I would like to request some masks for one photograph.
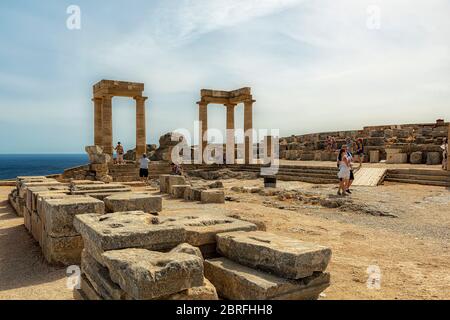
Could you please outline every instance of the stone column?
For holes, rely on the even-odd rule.
[[[113,150],[113,143],[112,138],[113,140],[112,121],[112,95],[104,95],[102,99],[102,111],[103,137],[102,141],[103,147],[103,152],[110,155],[112,160]]]
[[[199,150],[202,161],[203,164],[204,162],[203,153],[206,149],[207,143],[207,138],[205,135],[208,129],[207,116],[207,103],[199,103],[199,117],[200,125]]]
[[[253,159],[253,138],[252,131],[253,127],[252,122],[252,118],[253,100],[249,100],[244,102],[244,134],[245,140],[244,144],[245,150],[245,156],[244,158],[245,164],[251,164]]]
[[[145,102],[148,98],[146,97],[139,96],[134,98],[136,102],[136,159],[140,159],[141,155],[146,153],[146,125],[145,106]]]
[[[103,129],[102,118],[102,99],[100,98],[93,98],[92,100],[94,103],[94,145],[101,146],[103,146],[103,132],[102,127]]]
[[[272,136],[266,136],[265,139],[266,156],[270,159],[272,158]]]
[[[234,164],[235,162],[235,122],[234,117],[236,104],[226,104],[225,105],[227,109],[226,128],[227,131],[226,136],[226,163],[229,164]]]

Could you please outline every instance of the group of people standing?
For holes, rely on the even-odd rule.
[[[338,175],[339,181],[339,186],[337,194],[341,196],[345,196],[352,193],[350,188],[354,180],[353,155],[352,150],[355,150],[355,153],[358,157],[359,163],[361,168],[364,157],[364,150],[363,141],[360,137],[354,144],[351,138],[347,138],[346,143],[342,145],[337,158],[337,165],[339,169]]]

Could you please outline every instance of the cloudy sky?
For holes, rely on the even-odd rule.
[[[450,0],[204,0],[52,1],[10,0],[0,2],[0,135],[2,139],[1,153],[82,153],[85,145],[93,143],[93,128],[92,85],[102,79],[112,79],[145,82],[147,101],[147,136],[149,143],[156,143],[160,135],[178,128],[193,130],[198,114],[196,103],[201,87],[228,90],[250,86],[257,101],[254,108],[254,124],[255,128],[280,129],[282,136],[305,133],[346,129],[358,129],[366,125],[424,122],[433,122],[439,118],[450,119]],[[128,149],[135,145],[135,121],[133,99],[116,98],[113,103],[114,141],[121,140]],[[209,127],[225,129],[225,109],[218,105],[209,107]],[[77,5],[81,10],[81,30],[69,30],[66,25],[68,5]],[[243,109],[239,107],[236,114],[236,127],[243,127]]]

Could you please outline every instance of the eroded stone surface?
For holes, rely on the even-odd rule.
[[[199,248],[197,247],[195,247],[187,243],[183,243],[179,245],[171,250],[170,252],[178,253],[182,253],[191,254],[196,256],[203,260],[203,257],[201,252]]]
[[[177,175],[170,175],[168,178],[167,183],[167,187],[166,192],[170,194],[171,194],[172,190],[172,186],[177,185],[187,185],[185,178],[185,177]]]
[[[127,299],[126,293],[115,283],[111,280],[108,269],[99,263],[84,249],[81,256],[81,269],[84,275],[88,278],[90,283],[94,287],[96,292],[105,300],[123,300]]]
[[[84,214],[88,213],[103,214],[105,210],[104,204],[102,201],[89,197],[78,198],[68,197],[57,199],[48,199],[44,200],[42,210],[45,216],[45,226],[47,233],[53,237],[65,237],[78,235],[78,233],[73,226],[73,220],[76,215]]]
[[[164,253],[142,249],[124,249],[110,251],[103,253],[103,257],[112,279],[115,282],[134,299],[154,299],[159,297],[173,294],[190,288],[203,286],[203,263],[201,259],[194,255],[174,252]]]
[[[162,196],[157,196],[142,192],[130,192],[128,193],[120,193],[109,196],[104,199],[105,204],[107,212],[114,212],[137,211],[141,211],[149,213],[156,213],[162,211]]]
[[[225,202],[225,198],[224,191],[222,190],[218,190],[212,189],[210,190],[205,190],[201,192],[201,202],[204,203],[223,203]]]
[[[330,285],[330,275],[327,273],[316,273],[312,276],[299,280],[289,280],[266,273],[244,266],[222,257],[205,261],[204,265],[205,271],[205,276],[215,287],[220,297],[233,300],[269,300],[273,299],[292,300],[302,300],[317,299],[320,293]]]
[[[44,231],[42,233],[42,251],[47,261],[52,264],[62,265],[66,265],[79,264],[81,259],[81,253],[83,249],[83,241],[81,236],[57,237],[53,237],[49,235]]]
[[[161,226],[169,224],[181,226],[186,232],[185,242],[186,242],[194,246],[200,246],[208,244],[214,244],[216,241],[216,234],[225,232],[240,231],[251,231],[256,230],[256,226],[254,224],[222,215],[218,214],[201,214],[197,215],[183,215],[155,217],[153,222]]]
[[[310,276],[315,272],[321,272],[325,271],[331,258],[331,249],[323,246],[273,234],[261,231],[253,231],[249,232],[234,232],[217,234],[217,248],[218,252],[229,259],[244,265],[273,273],[282,277],[294,279],[304,278]]]
[[[130,212],[118,212],[107,214],[100,216],[93,214],[80,215],[75,217],[74,224],[77,231],[83,236],[84,240],[89,242],[98,249],[100,253],[104,251],[128,248],[144,248],[152,250],[160,250],[171,249],[185,241],[185,232],[182,226],[167,221],[167,224],[162,225],[153,223],[155,218],[141,211],[132,211]]]
[[[160,182],[160,192],[163,193],[167,193],[168,191],[168,185],[169,177],[172,175],[161,175],[159,176]]]
[[[171,186],[171,196],[174,198],[184,198],[185,191],[191,187],[188,185],[175,185]]]
[[[216,290],[209,280],[205,278],[202,286],[198,287],[194,287],[172,295],[159,298],[162,300],[218,300],[218,295]]]

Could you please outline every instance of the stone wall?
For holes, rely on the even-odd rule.
[[[346,143],[346,138],[349,137],[354,141],[359,138],[363,139],[365,158],[366,161],[371,161],[370,156],[372,151],[378,151],[378,153],[372,153],[372,155],[378,154],[379,160],[386,160],[390,149],[400,150],[396,153],[406,154],[406,161],[417,164],[423,163],[434,164],[439,164],[442,160],[441,147],[444,137],[448,137],[448,124],[441,120],[437,120],[436,123],[392,125],[371,126],[365,127],[361,130],[340,131],[319,133],[302,135],[296,135],[280,138],[280,158],[290,160],[307,160],[334,161],[336,156],[335,151],[327,152],[327,136],[335,137],[337,149]]]

